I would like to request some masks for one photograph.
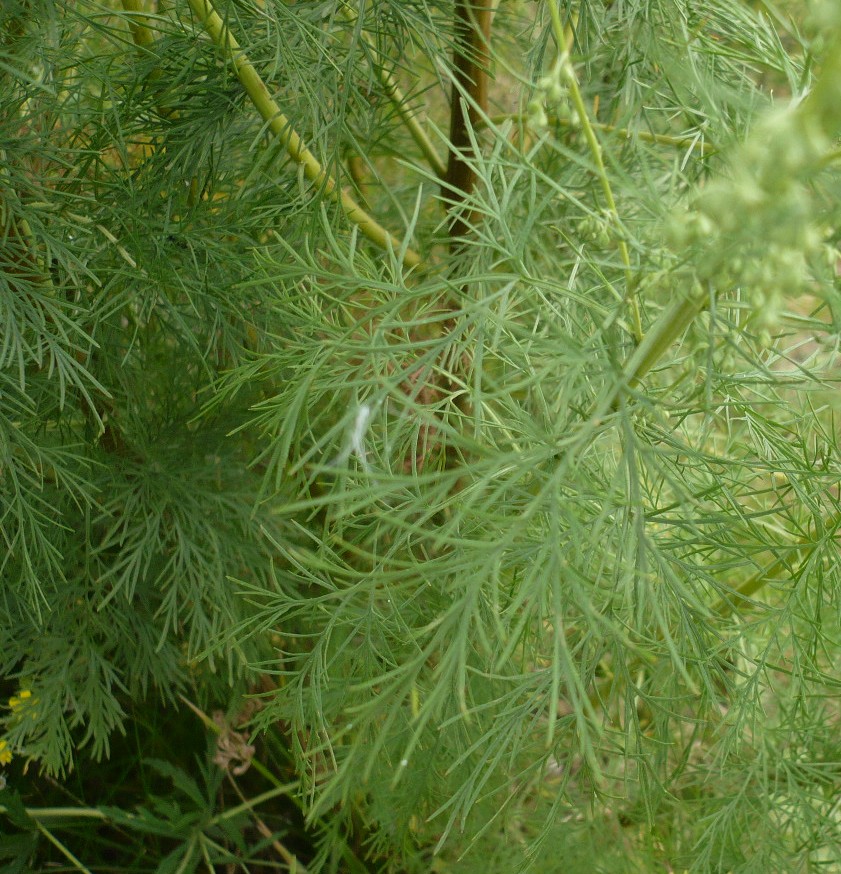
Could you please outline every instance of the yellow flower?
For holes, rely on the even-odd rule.
[[[11,762],[12,758],[13,758],[11,750],[9,749],[7,741],[3,739],[0,739],[0,765],[5,765]]]
[[[9,706],[12,711],[18,713],[28,704],[31,702],[32,695],[31,690],[26,689],[22,689],[17,696],[12,696],[9,700]]]

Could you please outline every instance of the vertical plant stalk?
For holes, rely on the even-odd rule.
[[[493,10],[493,0],[456,0],[454,23],[453,82],[451,95],[450,138],[451,147],[446,174],[447,194],[451,202],[450,210],[455,213],[469,196],[475,184],[476,175],[470,161],[474,154],[471,132],[478,127],[480,118],[487,112],[488,92],[488,70],[490,62],[490,29]],[[475,219],[475,215],[472,211],[469,215],[456,214],[450,224],[449,233],[452,246],[458,247],[458,241],[465,236]]]
[[[128,19],[129,28],[135,45],[138,50],[138,55],[148,54],[157,39],[156,30],[153,25],[152,16],[147,6],[148,0],[121,0],[123,9],[129,14]],[[154,87],[162,78],[163,72],[159,66],[155,66],[148,75],[148,84]],[[158,102],[156,108],[158,113],[163,117],[175,117],[176,111]],[[160,12],[160,1],[157,6]]]
[[[148,22],[147,16],[149,11],[146,7],[146,0],[122,0],[123,9],[132,14],[129,20],[129,26],[135,45],[139,48],[144,48],[152,44],[155,40],[154,33]]]
[[[446,175],[447,168],[401,89],[395,77],[386,67],[387,61],[378,50],[374,42],[366,32],[360,29],[360,35],[375,61],[371,66],[373,71],[409,133],[435,173],[442,178]],[[349,23],[355,23],[359,17],[347,2],[341,6],[341,13]]]
[[[823,53],[821,74],[812,91],[801,106],[801,111],[817,118],[825,134],[834,139],[838,134],[841,127],[841,33],[837,33]]]
[[[348,172],[354,184],[362,206],[367,208],[369,206],[368,193],[368,182],[366,178],[366,167],[363,158],[358,154],[349,154],[346,159]]]
[[[270,94],[263,80],[209,0],[188,0],[191,9],[215,44],[228,57],[241,84],[268,127],[286,149],[288,155],[301,166],[306,177],[340,205],[349,221],[356,225],[364,236],[382,248],[391,250],[400,256],[405,267],[415,267],[421,263],[421,256],[390,233],[374,219],[348,194],[344,192],[333,176],[320,163],[303,142]]]
[[[472,209],[466,216],[464,205],[474,187],[476,175],[470,161],[475,155],[473,132],[487,113],[488,93],[488,70],[490,62],[490,32],[495,0],[456,0],[454,7],[452,77],[450,128],[450,149],[442,189],[447,200],[450,221],[448,231],[450,251],[457,254],[464,245],[464,239],[478,218]],[[449,394],[454,407],[459,409],[466,422],[469,418],[466,394],[461,391],[462,382],[457,371],[467,363],[463,355],[461,362],[454,364],[450,373],[442,361],[440,370],[421,368],[410,378],[409,383],[424,382],[411,388],[425,404]],[[439,442],[436,428],[424,426],[415,449],[415,460],[406,458],[406,469],[417,463],[417,451],[420,446],[425,456],[429,447]],[[455,299],[451,298],[444,304],[450,315],[438,326],[442,334],[454,334],[459,306]],[[446,467],[452,467],[456,459],[447,452]]]
[[[634,279],[628,247],[625,241],[620,235],[620,220],[612,189],[603,159],[602,149],[582,96],[570,55],[569,49],[572,41],[572,31],[565,32],[561,19],[557,0],[552,0],[549,4],[553,30],[560,54],[556,64],[556,69],[563,77],[594,163],[614,232],[617,236],[617,248],[624,267],[626,292],[625,297],[631,311],[632,333],[637,343],[641,342],[643,334],[639,305],[635,294]]]
[[[52,290],[53,284],[46,261],[39,250],[37,241],[27,220],[23,218],[16,218],[11,206],[7,201],[17,197],[10,185],[8,166],[0,166],[0,182],[8,187],[6,196],[0,188],[0,234],[5,252],[2,261],[2,269],[10,276],[18,275],[21,279],[43,285]],[[6,151],[0,148],[0,165],[6,163]]]

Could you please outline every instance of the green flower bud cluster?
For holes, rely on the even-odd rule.
[[[757,126],[731,166],[729,177],[710,183],[696,199],[694,209],[681,218],[676,218],[670,232],[671,244],[678,249],[695,251],[695,272],[699,279],[713,281],[717,287],[742,286],[755,307],[759,326],[765,331],[776,323],[786,297],[801,293],[810,279],[808,261],[823,248],[823,235],[813,221],[814,205],[807,181],[828,147],[828,141],[807,113],[795,108],[776,113]]]
[[[527,122],[530,127],[534,129],[545,129],[548,125],[548,117],[545,110],[543,100],[536,96],[527,105]]]
[[[529,126],[536,128],[546,128],[549,123],[547,108],[553,117],[574,128],[580,127],[580,120],[577,113],[569,101],[569,93],[565,81],[566,73],[564,59],[559,59],[549,74],[538,80],[533,98],[529,102],[527,106],[527,114]]]
[[[576,236],[578,241],[592,243],[605,247],[610,246],[614,239],[612,227],[612,218],[608,211],[603,211],[599,214],[586,216],[576,225]]]

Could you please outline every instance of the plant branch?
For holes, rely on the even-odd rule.
[[[196,705],[184,696],[179,694],[179,699],[202,721],[206,728],[218,735],[222,733],[222,729]],[[285,784],[262,763],[256,758],[251,759],[251,767],[260,774],[277,788],[285,787]]]
[[[25,812],[27,816],[36,821],[52,819],[64,819],[66,818],[108,820],[108,816],[102,811],[96,808],[61,808],[57,807],[43,808],[36,808],[26,807]],[[9,811],[7,807],[0,805],[0,814],[8,814]]]
[[[708,281],[702,289],[697,289],[687,297],[677,300],[661,314],[623,368],[624,379],[616,390],[615,398],[622,387],[632,387],[651,369],[700,312],[708,305],[718,291]],[[841,123],[841,37],[836,37],[826,52],[826,63],[819,79],[810,95],[796,109],[802,129],[816,125],[827,135],[832,135]],[[817,170],[824,166],[828,157],[824,155],[812,161],[807,161],[801,171]],[[554,18],[560,23],[556,7],[552,4]]]
[[[84,874],[92,874],[92,872],[55,836],[39,822],[36,819],[35,824],[38,831],[42,833],[76,869]]]
[[[135,45],[139,48],[144,48],[152,44],[155,40],[154,32],[148,23],[148,10],[146,6],[146,0],[122,0],[123,9],[132,15],[129,19],[129,26]]]
[[[321,164],[306,146],[271,96],[265,83],[209,0],[188,0],[190,7],[215,44],[229,57],[238,79],[268,127],[286,149],[288,155],[301,166],[306,177],[342,206],[349,221],[358,226],[362,234],[382,248],[396,252],[403,252],[403,243],[389,232],[359,206],[353,198],[343,190],[336,180]],[[421,263],[420,254],[407,247],[401,256],[405,267],[415,267]]]
[[[413,139],[436,174],[442,178],[447,174],[447,167],[420,122],[399,86],[395,77],[387,68],[387,59],[383,57],[370,37],[365,31],[360,29],[361,38],[369,49],[375,62],[371,66],[387,95]],[[350,22],[357,22],[358,15],[352,10],[349,3],[344,3],[341,8],[342,15]]]
[[[243,812],[253,812],[253,808],[260,805],[269,800],[288,794],[290,791],[299,787],[299,782],[295,782],[281,785],[260,794],[249,799],[243,799],[243,803],[235,807],[229,808],[208,820],[208,825],[214,825],[221,821],[232,818]],[[231,776],[232,783],[236,787],[237,785]],[[239,791],[237,787],[238,795]]]
[[[260,817],[252,810],[255,804],[271,795],[271,793],[265,793],[257,798],[250,800],[246,799],[232,775],[228,772],[227,777],[232,787],[242,803],[239,807],[232,809],[238,812],[242,810],[248,810],[257,829],[266,840],[270,841],[271,845],[275,851],[289,867],[291,871],[301,874],[308,874],[308,869],[276,838],[274,834]]]
[[[449,211],[456,212],[474,188],[476,175],[471,163],[474,153],[473,142],[470,135],[487,109],[490,28],[493,9],[493,0],[456,0],[454,15],[453,84],[451,93],[450,150],[446,175],[448,194],[453,200]],[[472,213],[466,217],[459,215],[452,220],[449,230],[451,241],[456,242],[467,233],[474,217]]]
[[[553,30],[558,45],[559,55],[556,63],[558,69],[564,76],[574,108],[580,121],[581,127],[590,150],[617,238],[617,248],[624,267],[626,286],[626,299],[630,307],[633,324],[632,332],[637,343],[641,343],[643,332],[638,302],[635,294],[634,281],[629,252],[626,242],[620,235],[620,221],[615,200],[602,155],[602,149],[587,111],[570,58],[569,49],[572,35],[571,31],[565,32],[560,16],[557,0],[553,0],[549,4]]]
[[[720,598],[711,609],[716,613],[723,616],[736,612],[740,602],[749,603],[751,598],[768,583],[780,579],[779,574],[788,569],[789,563],[781,557],[777,557],[767,568],[757,572],[734,590],[729,596]],[[784,549],[789,552],[807,549],[814,545],[814,541],[803,540],[787,545]],[[826,528],[836,534],[841,527],[841,514],[836,514],[826,523]],[[796,576],[809,559],[807,555],[791,575]]]
[[[709,286],[702,291],[698,290],[689,296],[675,300],[660,316],[650,328],[623,368],[624,379],[622,383],[622,387],[633,387],[647,374],[691,323],[697,314],[701,312],[709,302],[712,291]]]
[[[249,812],[253,819],[258,830],[266,839],[271,841],[273,848],[289,866],[291,870],[307,874],[307,869],[278,841],[274,838],[274,834],[256,814],[253,809],[257,805],[276,796],[287,793],[298,784],[283,784],[263,766],[258,768],[259,762],[252,758],[251,765],[273,783],[275,788],[251,799],[246,799],[230,772],[225,772],[234,790],[243,804],[215,816],[210,821],[211,825],[244,811]],[[199,717],[206,727],[218,735],[222,732],[221,727],[198,707],[183,695],[179,695],[180,700]]]
[[[665,135],[642,130],[633,130],[629,128],[621,128],[605,123],[590,121],[590,125],[594,130],[624,139],[638,139],[646,142],[679,148],[697,149],[703,157],[709,156],[717,152],[718,148],[715,144],[703,141],[695,137]],[[529,113],[504,113],[488,117],[488,121],[496,126],[508,121],[528,122]],[[571,119],[548,114],[548,123],[573,128],[574,124]],[[483,119],[479,119],[476,127],[481,128],[487,124]]]
[[[754,574],[727,596],[722,596],[711,608],[714,613],[724,616],[736,613],[741,607],[749,606],[752,597],[773,579],[777,579],[777,575],[788,566],[782,558],[778,558],[768,567]],[[799,543],[788,548],[793,549],[799,548]]]

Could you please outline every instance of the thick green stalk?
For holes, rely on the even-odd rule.
[[[146,6],[145,0],[122,0],[122,5],[125,11],[133,14],[129,19],[129,27],[131,31],[133,39],[136,45],[141,48],[151,45],[155,40],[154,32],[148,23],[148,10]]]
[[[385,62],[368,34],[363,30],[360,36],[373,55],[379,62],[372,65],[374,72],[410,134],[432,168],[439,177],[444,178],[448,167],[438,153],[399,86],[394,75],[387,70]],[[356,22],[357,16],[348,4],[343,4],[340,11],[349,22]]]
[[[838,33],[824,52],[820,76],[814,87],[802,105],[802,111],[815,117],[826,134],[832,136],[836,135],[841,127],[841,33]]]
[[[633,275],[628,247],[624,239],[618,236],[620,222],[615,200],[602,155],[602,149],[589,118],[567,47],[569,40],[561,21],[557,0],[553,0],[549,4],[553,29],[560,54],[557,63],[559,71],[563,73],[573,105],[592,156],[608,210],[614,225],[614,230],[617,235],[617,248],[624,267],[626,286],[626,299],[630,307],[633,324],[632,332],[637,343],[641,342],[643,334],[640,312],[634,289]]]
[[[688,327],[699,312],[709,303],[711,290],[697,290],[693,295],[676,300],[665,310],[650,328],[623,368],[624,379],[621,387],[633,387],[644,377]]]
[[[779,573],[786,568],[787,564],[781,558],[775,560],[769,567],[753,575],[730,594],[719,599],[712,607],[712,611],[718,615],[725,616],[735,613],[742,607],[749,606],[751,598],[769,582],[778,578]],[[800,545],[792,545],[790,549],[797,549]]]
[[[268,127],[285,148],[289,156],[301,166],[306,177],[341,205],[349,221],[357,225],[362,234],[382,248],[400,252],[404,245],[360,207],[352,197],[344,191],[330,173],[325,170],[295,131],[272,97],[261,77],[214,8],[208,0],[188,0],[190,7],[216,45],[229,57],[240,82]],[[406,247],[401,259],[406,267],[415,267],[421,263],[420,254]]]
[[[127,18],[130,31],[139,55],[149,54],[156,39],[155,31],[152,25],[152,18],[146,5],[149,0],[121,0],[123,9],[129,14]],[[160,67],[156,66],[148,75],[148,82],[151,87],[159,82],[163,74]],[[156,107],[159,114],[164,117],[174,117],[175,113],[171,108],[159,103]]]

